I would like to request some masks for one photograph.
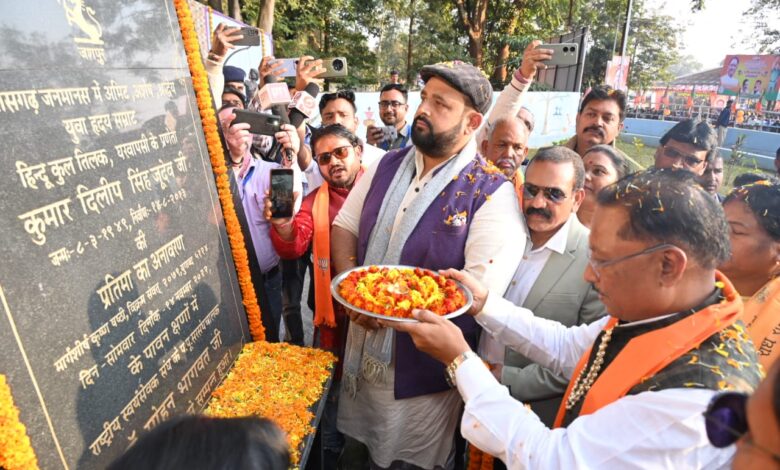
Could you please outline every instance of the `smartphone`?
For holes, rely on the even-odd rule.
[[[259,46],[261,39],[260,34],[258,29],[253,27],[242,27],[241,29],[242,39],[233,43],[233,45],[238,46]]]
[[[233,112],[236,116],[232,124],[243,123],[250,123],[249,133],[271,136],[273,136],[279,131],[281,123],[280,117],[269,113],[262,113],[238,109],[234,109]]]
[[[391,143],[395,141],[398,136],[397,129],[393,126],[385,126],[381,127],[383,134],[382,141]]]
[[[319,75],[318,78],[331,78],[346,77],[348,74],[347,60],[343,57],[336,57],[338,58],[323,59],[323,67],[325,68],[325,72]],[[296,75],[298,59],[291,59],[276,59],[276,62],[282,62],[285,72],[280,76],[285,77],[293,77]]]
[[[558,43],[554,44],[542,44],[536,48],[553,50],[552,58],[550,60],[543,62],[548,66],[572,66],[578,64],[578,44],[574,43]]]
[[[293,216],[294,199],[293,196],[293,170],[285,168],[270,169],[270,177],[271,187],[270,194],[272,206],[271,210],[272,218],[287,218]]]
[[[282,67],[286,71],[280,75],[282,77],[296,77],[297,65],[298,59],[292,59],[288,58],[286,59],[275,59],[274,62],[277,63],[281,62],[283,64]]]

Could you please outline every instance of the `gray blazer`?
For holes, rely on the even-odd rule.
[[[589,230],[581,224],[577,218],[573,217],[570,227],[564,254],[552,253],[529,293],[522,306],[532,311],[536,316],[557,321],[567,326],[591,323],[606,314],[605,306],[598,300],[598,294],[589,283],[584,281],[583,276],[588,260],[587,253]],[[536,364],[510,348],[506,348],[506,352],[502,375],[502,383],[508,386],[513,397],[529,405],[545,424],[552,426],[557,411],[568,384],[567,380]]]

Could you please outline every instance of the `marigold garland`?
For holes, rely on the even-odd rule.
[[[25,427],[19,420],[19,411],[14,404],[10,388],[4,375],[0,374],[0,468],[8,470],[30,470],[39,468],[36,457]]]
[[[314,417],[310,409],[323,396],[323,387],[337,358],[329,352],[312,348],[305,348],[285,343],[254,342],[246,344],[225,380],[214,392],[205,414],[217,417],[261,416],[272,420],[286,432],[291,451],[291,462],[297,466],[300,459],[300,447],[306,436],[315,431],[311,424]]]
[[[261,314],[255,290],[251,278],[245,242],[233,203],[224,157],[224,152],[218,132],[216,116],[214,112],[207,74],[201,60],[200,49],[190,9],[187,0],[174,0],[175,7],[195,91],[212,168],[215,176],[217,189],[224,217],[226,228],[242,294],[243,304],[246,310],[250,331],[255,341],[265,341],[265,332],[261,319]]]
[[[468,470],[492,470],[494,465],[494,458],[493,456],[482,451],[472,444],[469,444]]]

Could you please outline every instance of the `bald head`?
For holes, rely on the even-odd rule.
[[[526,158],[528,151],[527,145],[529,136],[529,131],[524,122],[518,117],[501,118],[489,127],[487,140],[483,141],[481,150],[484,157],[502,170],[507,177],[513,178],[517,170]]]

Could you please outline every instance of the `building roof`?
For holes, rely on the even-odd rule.
[[[673,80],[669,85],[705,85],[718,86],[719,84],[720,74],[723,68],[719,67],[716,68],[678,77]]]
[[[658,89],[664,88],[664,89],[689,90],[693,87],[700,91],[717,91],[720,81],[720,74],[723,68],[720,67],[703,71],[678,77],[669,82],[665,82],[661,81],[655,82],[653,88]]]

